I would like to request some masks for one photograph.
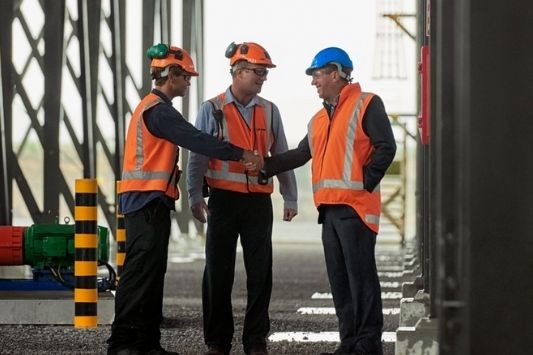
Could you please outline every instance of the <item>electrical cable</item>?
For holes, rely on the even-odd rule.
[[[115,271],[113,267],[108,263],[104,261],[100,260],[98,260],[98,266],[105,266],[107,269],[109,273],[109,277],[108,279],[102,278],[103,281],[98,288],[99,292],[102,292],[110,290],[115,290],[117,285],[117,276]]]
[[[55,280],[59,283],[65,287],[69,289],[74,289],[74,285],[70,284],[65,281],[61,275],[60,271],[55,269],[53,265],[49,264],[46,264],[46,266],[49,270]]]

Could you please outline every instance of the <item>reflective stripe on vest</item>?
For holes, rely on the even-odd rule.
[[[179,192],[175,185],[177,157],[179,153],[179,147],[169,141],[153,136],[148,130],[144,123],[143,116],[144,112],[157,105],[164,102],[162,98],[155,94],[151,93],[145,97],[134,111],[127,134],[121,185],[123,192],[134,191],[162,191],[171,198],[179,198]],[[147,161],[144,160],[148,152],[151,158]],[[153,156],[157,154],[157,159]]]
[[[271,177],[267,185],[262,185],[258,184],[257,173],[250,174],[246,174],[244,169],[239,162],[222,161],[217,159],[210,159],[209,167],[205,175],[210,187],[246,193],[248,192],[273,193],[273,180]],[[246,146],[244,140],[237,143],[237,139],[242,137],[232,137],[231,128],[228,124],[227,116],[231,109],[224,110],[225,93],[209,100],[213,103],[216,108],[224,111],[224,116],[221,123],[223,134],[217,133],[217,137],[221,138],[245,149],[251,150],[255,149],[252,145]],[[255,147],[263,156],[267,156],[273,141],[272,136],[272,104],[263,98],[256,97],[260,104],[256,105],[254,109],[263,110],[264,125],[266,133],[266,141],[264,147]],[[247,137],[255,143],[256,137]],[[217,128],[220,129],[220,125],[217,122]],[[254,123],[253,129],[257,128]],[[256,135],[255,131],[250,134]],[[238,132],[238,127],[234,129]]]
[[[364,161],[368,157],[355,157],[357,137],[366,136],[359,121],[364,115],[363,111],[373,95],[368,93],[361,93],[358,84],[353,84],[347,87],[344,97],[340,100],[334,117],[328,121],[327,132],[314,132],[314,128],[325,129],[325,109],[318,112],[308,124],[308,139],[314,164],[312,168],[313,174],[313,192],[317,208],[320,204],[346,204],[351,206],[358,214],[369,228],[377,233],[379,229],[379,221],[381,212],[379,186],[371,193],[365,191],[362,179],[362,173]],[[329,137],[333,119],[335,121],[335,136]],[[338,167],[330,171],[335,165],[331,160],[342,162]],[[350,105],[350,99],[355,102],[350,113],[350,108],[343,105]],[[341,139],[345,137],[342,142],[330,142],[329,139]],[[343,147],[342,156],[335,156],[340,153],[339,146]],[[317,123],[316,119],[322,119],[321,123]],[[366,142],[360,147],[368,147]],[[345,123],[346,132],[342,132]],[[328,144],[333,144],[328,151]]]
[[[346,134],[346,139],[345,143],[346,149],[343,166],[342,179],[337,180],[325,179],[313,184],[313,193],[322,187],[326,187],[357,190],[362,190],[364,189],[362,181],[351,181],[351,170],[353,163],[353,156],[355,140],[355,134],[357,127],[358,119],[363,101],[368,95],[368,93],[362,93],[357,102],[351,116]],[[312,121],[309,124],[309,132],[308,139],[311,147],[312,127]]]
[[[168,172],[152,172],[146,171],[136,170],[134,171],[124,171],[122,175],[122,179],[124,180],[131,179],[154,180],[155,179],[169,179],[171,174]]]

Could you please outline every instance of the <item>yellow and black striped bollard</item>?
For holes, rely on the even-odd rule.
[[[97,302],[98,298],[97,285],[97,205],[97,183],[95,179],[77,179],[75,185],[75,264],[74,268],[75,284],[74,298],[75,306],[75,311],[74,324],[75,328],[88,328],[97,326]]]
[[[124,216],[123,214],[120,214],[117,202],[116,208],[116,231],[117,251],[116,255],[117,273],[117,281],[119,280],[122,273],[125,258],[126,242],[126,236]],[[117,181],[116,185],[117,195],[117,200],[118,202],[118,196],[121,192],[120,185],[120,181]]]

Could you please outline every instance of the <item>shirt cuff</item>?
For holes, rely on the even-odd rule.
[[[190,207],[191,207],[200,202],[204,200],[201,194],[197,194],[189,196],[189,203]]]
[[[298,209],[298,206],[297,201],[284,201],[284,209],[292,209],[296,211],[297,213]]]

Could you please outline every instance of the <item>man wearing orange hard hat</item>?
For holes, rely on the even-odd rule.
[[[228,355],[232,346],[234,327],[231,300],[237,242],[240,238],[247,276],[248,296],[242,336],[243,350],[248,355],[267,355],[266,339],[270,328],[268,311],[272,288],[272,228],[273,216],[271,194],[274,190],[273,179],[259,180],[257,172],[261,167],[250,165],[244,169],[239,165],[191,152],[188,167],[187,181],[190,205],[194,216],[201,222],[207,222],[206,249],[206,263],[203,280],[204,340],[208,348],[207,355]],[[219,138],[254,151],[262,157],[285,152],[288,148],[280,113],[276,105],[259,95],[270,69],[275,67],[268,52],[259,44],[252,42],[246,42],[239,44],[231,43],[226,50],[226,57],[230,59],[232,83],[224,92],[201,104],[195,125],[203,131]],[[290,171],[277,175],[284,201],[283,220],[290,221],[297,213],[297,189],[294,173]],[[204,177],[209,187],[209,198],[207,206],[202,194]]]
[[[190,84],[191,77],[199,75],[189,54],[183,49],[158,43],[147,50],[147,55],[151,62],[151,75],[156,85],[139,103],[132,115],[125,142],[123,169],[117,209],[124,215],[126,234],[125,261],[115,297],[115,316],[108,342],[108,354],[178,354],[163,350],[160,341],[160,324],[163,318],[162,311],[164,281],[167,264],[167,256],[170,231],[170,211],[175,209],[175,200],[179,198],[178,182],[180,174],[178,163],[180,146],[204,155],[237,162],[243,160],[250,165],[254,164],[261,165],[263,161],[251,151],[245,150],[230,143],[221,141],[196,129],[172,106],[173,97],[184,96]]]

